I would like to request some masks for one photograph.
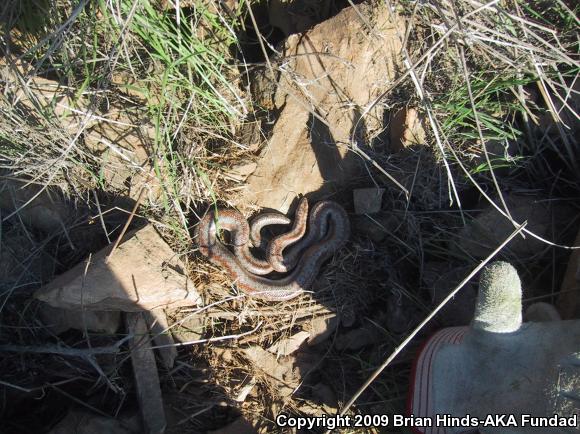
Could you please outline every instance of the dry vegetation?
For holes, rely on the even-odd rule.
[[[353,152],[367,156],[367,176],[353,180],[351,188],[376,185],[386,188],[382,212],[372,218],[353,217],[353,236],[346,248],[327,265],[313,292],[287,303],[267,304],[239,295],[225,273],[198,256],[192,237],[194,225],[210,203],[227,203],[239,192],[244,180],[231,174],[232,167],[256,160],[258,149],[267,143],[267,126],[274,115],[253,101],[248,82],[251,72],[264,66],[264,50],[275,59],[276,32],[268,30],[256,4],[256,30],[246,2],[82,0],[6,0],[0,5],[1,45],[0,70],[0,220],[0,352],[9,346],[22,348],[0,358],[2,432],[45,432],[74,405],[115,417],[134,407],[130,371],[125,349],[101,357],[71,357],[67,350],[114,344],[123,338],[71,332],[58,336],[42,327],[30,292],[117,237],[132,202],[145,189],[139,217],[153,222],[187,264],[190,275],[204,295],[204,306],[170,313],[170,327],[183,343],[174,369],[159,374],[173,424],[170,432],[201,432],[226,425],[240,414],[266,431],[274,430],[273,419],[279,411],[314,414],[339,412],[368,377],[435,306],[428,289],[438,280],[428,276],[457,272],[450,285],[457,283],[480,262],[463,244],[461,228],[489,204],[510,217],[509,195],[519,195],[551,205],[550,224],[542,234],[526,227],[527,236],[543,242],[527,258],[507,248],[500,255],[515,263],[525,283],[527,300],[555,301],[562,273],[577,223],[580,188],[580,152],[577,141],[578,121],[578,6],[567,0],[551,2],[455,0],[377,3],[406,21],[406,33],[398,35],[404,46],[400,76],[371,106],[358,108],[363,119],[379,106],[385,113],[409,106],[418,107],[427,129],[427,144],[391,153],[383,131],[370,131],[348,144]],[[423,337],[446,321],[437,319],[428,325],[366,390],[350,411],[369,413],[403,413],[411,360]],[[300,332],[325,325],[332,324],[329,340],[294,355],[271,360],[259,351]],[[25,208],[48,191],[66,216],[67,224],[47,232],[30,227]],[[15,182],[37,187],[27,197],[2,194]],[[329,18],[347,3],[328,1],[325,15],[313,6],[315,21]],[[382,172],[387,171],[410,192],[408,199]],[[266,66],[284,74],[283,62],[273,61]],[[49,346],[55,351],[25,351]]]

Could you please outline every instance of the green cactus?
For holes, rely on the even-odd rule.
[[[522,322],[522,299],[521,283],[517,272],[513,266],[506,262],[497,261],[486,266],[482,272],[479,283],[479,291],[473,323],[473,328],[496,333],[510,333],[518,330]]]

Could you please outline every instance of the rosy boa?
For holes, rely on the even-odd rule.
[[[292,299],[310,288],[323,262],[328,259],[348,240],[350,233],[350,226],[347,213],[340,205],[331,201],[324,201],[316,203],[308,216],[308,200],[302,197],[296,210],[294,224],[289,231],[272,239],[265,248],[265,259],[256,258],[251,251],[251,246],[264,249],[261,233],[262,228],[269,225],[287,225],[292,221],[281,213],[268,213],[262,214],[253,219],[250,226],[239,211],[227,209],[210,210],[199,223],[197,233],[200,252],[216,264],[224,268],[235,282],[236,286],[247,295],[269,301],[280,301]],[[218,230],[228,231],[233,252],[217,237]],[[277,279],[262,276],[274,271],[289,274]],[[287,253],[283,254],[284,250],[292,245]]]

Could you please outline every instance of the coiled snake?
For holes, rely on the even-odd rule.
[[[337,203],[330,201],[322,201],[315,204],[309,216],[307,199],[302,197],[295,213],[294,224],[289,231],[272,239],[265,247],[261,237],[261,230],[267,225],[288,225],[292,221],[281,213],[264,213],[253,219],[250,226],[239,211],[227,209],[211,210],[202,218],[197,229],[198,246],[201,253],[214,263],[224,268],[235,282],[237,288],[250,296],[269,301],[280,301],[292,299],[310,288],[323,262],[330,258],[350,237],[350,225],[346,211]],[[232,251],[227,248],[225,243],[218,238],[218,229],[230,232],[229,243],[232,247]],[[265,259],[256,258],[251,251],[251,246],[265,250]],[[274,271],[288,274],[278,279],[263,276]]]

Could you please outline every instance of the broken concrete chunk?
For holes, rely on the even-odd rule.
[[[36,298],[53,306],[69,309],[78,309],[82,307],[88,310],[112,310],[137,311],[161,308],[196,305],[200,302],[200,296],[187,277],[176,270],[182,267],[176,255],[152,226],[149,225],[126,236],[127,240],[119,245],[114,255],[109,262],[105,264],[105,259],[110,251],[110,247],[103,249],[91,257],[89,263],[82,262],[68,271],[58,276],[51,282],[38,290],[35,294]]]
[[[99,333],[114,334],[120,326],[120,311],[93,311],[77,309],[69,309],[57,308],[41,301],[38,312],[41,320],[53,333],[57,335],[69,329],[74,329],[82,331],[86,330]]]
[[[381,210],[382,198],[385,190],[382,188],[363,188],[354,190],[353,194],[355,214],[361,215],[362,214],[371,214],[379,212]]]
[[[142,312],[131,312],[126,314],[126,323],[127,331],[134,337],[130,340],[129,344],[137,394],[143,424],[144,432],[148,434],[160,434],[164,432],[166,427],[166,422],[157,368],[146,319]]]

